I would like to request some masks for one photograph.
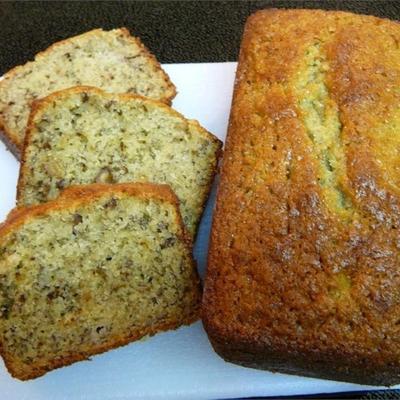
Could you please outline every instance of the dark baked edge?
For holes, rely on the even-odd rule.
[[[315,353],[311,347],[307,352],[294,349],[283,348],[279,349],[252,341],[241,341],[237,338],[220,337],[220,333],[215,331],[208,325],[206,329],[212,346],[216,353],[226,361],[246,367],[278,373],[297,375],[314,378],[356,383],[364,385],[385,386],[392,386],[400,383],[400,377],[396,368],[390,369],[389,367],[385,369],[377,368],[371,363],[367,364],[355,363],[351,365],[348,361],[350,355],[342,354],[329,354]]]

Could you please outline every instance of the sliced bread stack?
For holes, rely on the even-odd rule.
[[[25,132],[31,105],[34,100],[44,97],[56,91],[75,86],[84,85],[95,86],[112,93],[134,93],[164,102],[169,104],[176,93],[175,87],[156,59],[146,48],[138,38],[132,37],[127,29],[123,28],[109,31],[98,29],[55,43],[46,50],[36,55],[35,60],[10,70],[0,82],[0,128],[3,132],[6,140],[17,154],[22,151]]]
[[[17,201],[18,206],[0,229],[0,349],[11,375],[21,379],[35,378],[52,369],[77,361],[159,331],[190,323],[198,318],[201,290],[192,255],[192,244],[217,166],[221,142],[194,121],[188,120],[167,105],[175,94],[175,88],[152,55],[124,29],[107,32],[97,30],[56,44],[29,63],[10,72],[0,86],[0,123],[9,142],[13,143],[22,155]]]

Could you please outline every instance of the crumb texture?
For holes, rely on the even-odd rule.
[[[299,69],[298,81],[294,84],[294,92],[298,101],[298,105],[307,134],[312,143],[312,149],[318,162],[317,178],[325,202],[330,211],[334,213],[350,214],[354,211],[350,197],[346,195],[342,181],[346,172],[346,161],[342,141],[342,128],[337,104],[330,96],[326,81],[326,74],[329,70],[329,64],[324,53],[321,49],[322,42],[316,41],[306,50],[303,65],[304,69]]]
[[[39,215],[28,211],[22,224],[11,228],[0,238],[0,337],[3,355],[12,374],[22,379],[41,375],[47,370],[73,361],[77,357],[84,358],[127,341],[161,330],[163,326],[175,327],[196,320],[200,296],[199,283],[191,256],[191,250],[185,241],[177,207],[168,200],[128,194],[117,190],[94,198],[75,201],[66,207],[56,202]]]
[[[392,384],[400,382],[400,310],[399,237],[400,223],[399,144],[400,113],[398,108],[400,80],[400,25],[392,21],[347,13],[315,10],[264,10],[253,15],[247,23],[242,44],[231,117],[214,219],[203,303],[203,320],[214,347],[225,359],[249,366],[283,372],[370,384]]]
[[[115,96],[108,96],[99,91],[80,88],[65,92],[48,100],[35,115],[24,157],[24,163],[20,180],[19,204],[29,205],[47,201],[56,197],[62,189],[71,185],[97,182],[104,183],[112,183],[136,181],[146,181],[169,184],[180,199],[183,221],[194,236],[215,171],[220,145],[219,141],[199,126],[196,122],[186,120],[166,106],[138,98]]]
[[[79,36],[57,43],[44,52],[38,54],[34,61],[14,69],[5,75],[5,79],[0,84],[0,116],[3,120],[8,133],[18,147],[22,147],[27,122],[32,101],[44,97],[53,92],[70,87],[81,85],[95,86],[112,93],[135,93],[158,100],[169,102],[175,93],[175,88],[156,60],[137,39],[130,36],[128,31],[124,29],[117,29],[109,31],[95,30]]]

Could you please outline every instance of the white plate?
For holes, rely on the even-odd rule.
[[[162,333],[144,342],[140,341],[95,357],[90,361],[79,362],[71,366],[56,370],[36,380],[23,382],[11,378],[1,361],[0,366],[0,399],[15,400],[39,400],[45,399],[58,400],[83,399],[87,400],[179,399],[205,399],[322,393],[370,389],[364,386],[278,374],[249,369],[226,363],[213,352],[200,321],[189,327],[185,327],[173,332]],[[223,140],[226,133],[236,63],[217,63],[213,64],[180,64],[164,66],[179,92],[172,106],[188,117],[198,119],[202,125]],[[18,164],[11,154],[0,143],[0,218],[3,219],[14,204]],[[211,197],[203,218],[195,250],[200,272],[204,273],[212,208],[214,196]]]

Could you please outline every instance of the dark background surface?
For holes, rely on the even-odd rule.
[[[236,61],[243,27],[246,17],[257,9],[269,7],[281,7],[342,9],[400,20],[400,1],[381,1],[377,0],[365,1],[268,1],[147,1],[83,2],[79,1],[59,2],[0,2],[0,75],[15,66],[33,58],[34,54],[48,46],[55,41],[98,27],[107,29],[123,26],[128,27],[132,33],[140,36],[149,49],[154,52],[161,62],[169,63],[182,62],[195,62]]]
[[[123,26],[128,27],[133,34],[140,36],[144,43],[157,57],[162,63],[236,61],[243,27],[246,17],[258,9],[270,7],[339,9],[400,20],[400,1],[371,0],[367,1],[281,1],[265,0],[263,1],[179,1],[93,2],[72,1],[66,2],[8,2],[0,1],[0,75],[14,66],[32,59],[34,55],[56,41],[99,27],[107,29]],[[336,398],[392,399],[400,397],[397,391],[353,393],[353,394],[337,393]],[[314,396],[308,398],[333,398],[333,395]]]

